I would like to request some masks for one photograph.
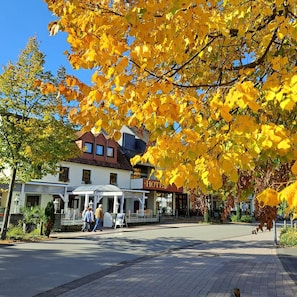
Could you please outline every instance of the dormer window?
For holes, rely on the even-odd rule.
[[[93,151],[93,144],[88,142],[85,142],[84,146],[85,150],[85,153],[90,153],[90,155]]]
[[[114,148],[112,147],[107,147],[107,157],[109,157],[113,158],[114,156]]]
[[[101,156],[105,155],[104,154],[104,146],[102,145],[96,145],[96,155]]]

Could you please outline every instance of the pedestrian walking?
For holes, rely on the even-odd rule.
[[[92,207],[89,208],[90,214],[90,230],[88,231],[92,231],[95,224],[95,220],[94,213]]]
[[[104,215],[102,207],[102,204],[99,204],[98,208],[95,211],[95,218],[96,222],[94,227],[93,230],[95,233],[98,228],[99,228],[101,232],[103,229],[103,223]]]
[[[83,232],[87,230],[87,224],[85,220],[85,215],[88,210],[88,206],[87,208],[86,206],[82,213],[83,226],[82,227],[81,231]]]
[[[83,231],[89,231],[90,233],[91,229],[91,225],[94,220],[94,217],[93,212],[91,208],[87,208],[87,209],[84,215],[84,229],[81,231],[85,232]]]

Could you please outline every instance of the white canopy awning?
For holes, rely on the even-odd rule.
[[[143,211],[146,197],[145,193],[150,193],[147,191],[139,190],[121,189],[114,185],[82,185],[84,186],[79,186],[75,188],[71,191],[71,189],[69,192],[75,195],[85,196],[85,206],[89,206],[89,196],[94,196],[93,205],[97,205],[103,197],[108,197],[113,196],[114,201],[113,212],[116,213],[118,212],[118,206],[120,206],[120,212],[123,213],[124,204],[124,200],[129,198],[138,199],[140,203],[142,211]],[[120,198],[120,201],[117,199]]]
[[[85,186],[80,186],[74,189],[72,192],[75,195],[90,195],[109,196],[119,196],[123,195],[123,191],[119,188],[117,186],[111,185],[83,185]]]

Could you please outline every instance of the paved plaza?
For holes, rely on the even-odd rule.
[[[232,224],[220,225],[180,224],[136,227],[116,230],[111,229],[95,233],[68,233],[52,234],[57,238],[47,243],[21,244],[6,248],[0,251],[1,266],[6,263],[1,257],[10,255],[11,264],[15,261],[14,254],[20,256],[22,252],[31,258],[32,266],[27,265],[27,283],[25,278],[21,284],[16,280],[8,284],[21,287],[23,294],[16,288],[10,288],[3,280],[4,271],[0,271],[0,292],[0,297],[17,296],[37,296],[41,297],[60,296],[66,297],[70,296],[131,297],[164,297],[168,296],[179,297],[187,296],[216,297],[226,297],[233,296],[233,288],[240,288],[241,297],[297,297],[295,249],[280,249],[275,246],[273,232],[266,231],[252,235],[253,226]],[[8,276],[20,277],[21,273],[15,273],[14,269],[8,268]]]

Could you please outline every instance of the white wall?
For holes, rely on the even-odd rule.
[[[91,180],[93,185],[102,185],[109,184],[110,180],[110,173],[117,173],[117,186],[121,188],[130,188],[130,178],[131,172],[127,170],[124,170],[106,167],[94,166],[85,164],[81,164],[70,162],[61,162],[61,166],[65,167],[69,167],[69,182],[66,183],[70,186],[78,186],[82,185],[82,173],[83,169],[91,170]],[[59,174],[55,175],[48,175],[38,181],[46,182],[57,183],[59,182]]]

